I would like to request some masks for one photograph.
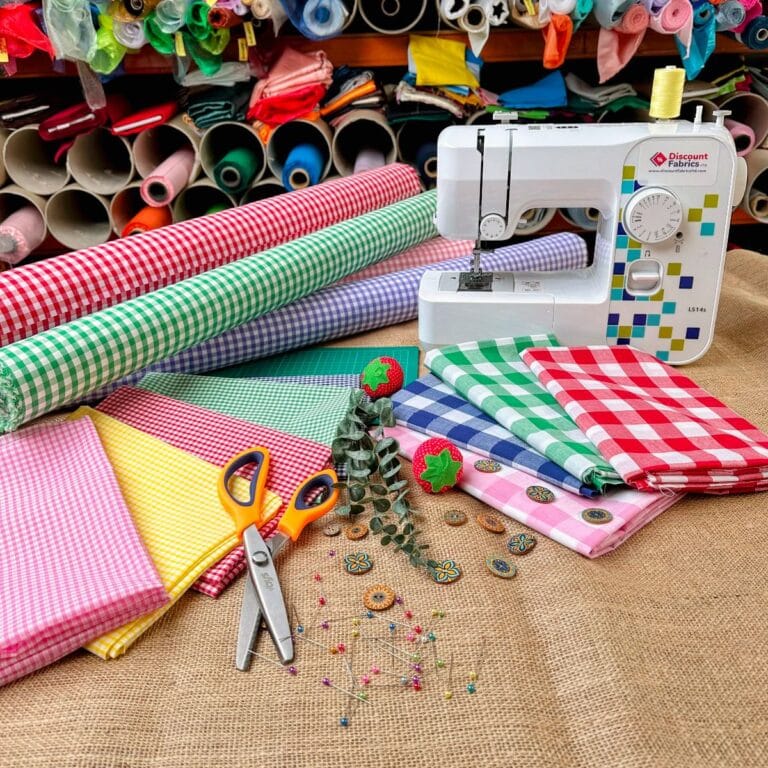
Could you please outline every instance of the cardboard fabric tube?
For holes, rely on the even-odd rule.
[[[756,220],[762,223],[768,222],[768,149],[757,149],[746,157],[747,167],[747,178],[745,195],[741,203],[741,208]]]
[[[758,94],[749,92],[739,92],[726,97],[719,103],[719,108],[731,111],[730,119],[750,127],[754,133],[756,146],[761,145],[768,136],[768,101]]]
[[[401,161],[411,164],[415,164],[420,148],[427,143],[437,143],[440,132],[446,127],[452,124],[451,122],[435,122],[411,121],[403,124],[397,132],[397,142],[398,156]]]
[[[67,155],[67,166],[75,182],[88,190],[99,194],[110,195],[117,192],[130,182],[134,174],[135,168],[130,145],[124,137],[114,136],[107,128],[98,128],[89,133],[79,135]]]
[[[57,147],[56,143],[46,142],[40,138],[36,125],[28,125],[17,129],[9,134],[3,147],[3,160],[8,175],[14,182],[27,191],[41,195],[50,195],[64,188],[69,180],[69,173],[64,163],[58,165],[54,159]]]
[[[428,0],[358,0],[359,14],[363,21],[372,29],[383,34],[393,35],[402,34],[413,28],[423,17],[427,7]]]
[[[121,232],[121,237],[131,236],[151,231],[172,224],[172,214],[171,210],[168,206],[158,207],[144,206],[125,226]]]
[[[698,106],[702,106],[702,120],[707,122],[712,120],[714,111],[718,109],[717,105],[709,99],[697,97],[683,99],[681,107],[680,118],[687,120],[692,122],[695,118],[696,112]]]
[[[528,235],[536,233],[542,230],[551,222],[558,210],[554,208],[533,208],[524,212],[521,217],[515,230],[515,235]]]
[[[272,197],[287,192],[280,180],[274,177],[270,177],[262,179],[251,187],[242,197],[240,204],[243,205]]]
[[[202,169],[206,176],[217,183],[225,191],[231,194],[241,194],[262,177],[266,166],[265,148],[258,136],[249,125],[231,121],[216,124],[207,129],[201,138],[199,150]]]
[[[272,175],[279,179],[283,179],[284,166],[291,152],[299,145],[311,145],[319,152],[322,164],[319,180],[324,179],[331,170],[332,154],[332,133],[330,128],[324,121],[318,120],[314,121],[300,119],[291,121],[277,127],[270,135],[267,145],[267,164]]]
[[[3,157],[3,151],[4,145],[8,135],[7,131],[0,129],[0,186],[4,184],[7,180],[7,174]]]
[[[217,187],[215,183],[208,179],[201,179],[182,190],[174,202],[172,210],[174,223],[199,217],[235,206],[235,201],[226,193]]]
[[[146,205],[141,197],[141,181],[135,181],[128,184],[116,193],[110,200],[110,214],[113,225],[113,232],[120,237],[124,229],[130,220]]]
[[[586,231],[594,231],[598,228],[599,212],[597,208],[561,208],[558,212],[567,222],[573,226]]]
[[[383,155],[385,165],[394,162],[397,156],[397,140],[387,120],[381,113],[374,110],[361,109],[349,112],[336,123],[332,146],[332,154],[335,167],[341,175],[350,175],[354,170],[358,156],[362,150],[372,150]]]
[[[134,162],[138,173],[142,178],[146,178],[164,161],[178,150],[184,148],[190,148],[194,153],[194,162],[190,176],[190,182],[194,181],[200,173],[200,166],[199,147],[200,139],[193,129],[184,120],[182,115],[178,115],[169,122],[143,131],[137,135],[133,145]]]
[[[435,3],[440,24],[444,24],[453,29],[459,29],[458,20],[466,11],[470,4],[470,0],[435,0]]]
[[[112,232],[112,224],[108,199],[84,189],[79,185],[71,184],[49,198],[45,210],[50,234],[63,245],[74,250],[102,244],[109,240]]]
[[[0,190],[0,263],[8,265],[18,264],[41,245],[47,234],[47,223],[45,217],[45,203],[44,199],[15,185],[10,185]]]
[[[182,147],[167,158],[144,179],[141,185],[141,196],[145,203],[150,206],[160,207],[169,205],[173,200],[189,182],[195,162],[195,153],[188,147]]]

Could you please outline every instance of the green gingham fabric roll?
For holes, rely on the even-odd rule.
[[[265,380],[242,379],[178,374],[152,373],[144,377],[138,387],[236,418],[329,445],[335,436],[337,426],[347,412],[352,388],[276,382]]]
[[[425,365],[437,376],[519,438],[586,484],[601,491],[604,486],[623,482],[619,476],[538,380],[520,358],[520,352],[529,347],[560,346],[552,334],[465,343],[432,350],[425,357]]]
[[[436,192],[430,191],[328,228],[79,319],[0,349],[0,431],[9,431],[34,418],[75,400],[114,380],[307,295],[347,275],[437,235],[434,224]]]

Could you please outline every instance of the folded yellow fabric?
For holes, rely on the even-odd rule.
[[[91,408],[82,407],[68,418],[75,419],[87,416],[93,421],[135,524],[157,569],[170,601],[161,608],[90,642],[85,649],[105,659],[118,657],[171,607],[202,574],[238,544],[232,520],[220,504],[217,493],[219,468]],[[279,496],[268,491],[265,503],[268,514],[275,514],[281,502]],[[241,498],[247,497],[249,483],[236,477],[231,489]]]
[[[466,65],[466,46],[462,42],[442,38],[411,35],[409,43],[409,52],[416,70],[416,86],[464,85],[472,88],[479,87],[479,81]]]

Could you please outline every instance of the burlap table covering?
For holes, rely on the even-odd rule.
[[[351,638],[351,616],[362,609],[361,594],[371,583],[389,583],[406,601],[386,615],[402,621],[405,607],[437,635],[436,650],[453,664],[424,670],[422,691],[371,687],[369,703],[350,708],[351,699],[319,682],[324,675],[348,689],[351,682],[339,658],[314,645],[299,642],[296,678],[257,658],[250,674],[236,673],[232,661],[243,580],[218,600],[190,593],[123,658],[107,663],[82,652],[0,690],[0,765],[107,766],[411,766],[752,766],[768,764],[767,496],[691,497],[669,510],[611,554],[592,562],[541,536],[535,551],[520,560],[517,578],[507,581],[493,577],[484,567],[484,556],[505,543],[473,522],[454,529],[439,520],[443,510],[460,507],[471,516],[486,507],[460,492],[430,498],[416,487],[412,495],[424,515],[423,532],[433,555],[453,556],[464,568],[464,577],[452,585],[437,586],[371,537],[359,542],[324,537],[320,521],[279,562],[282,584],[301,621],[310,627],[329,617],[331,630],[312,629],[309,636],[325,643],[346,641],[356,673],[366,672],[372,644]],[[686,368],[686,373],[760,426],[768,429],[768,390],[765,361],[768,344],[768,262],[764,256],[736,250],[729,255],[715,343],[704,359]],[[416,344],[415,322],[345,340],[342,345]],[[349,576],[341,570],[341,555],[365,549],[376,563],[369,575]],[[258,650],[273,659],[272,645],[262,636]],[[474,695],[465,692],[472,670],[478,674]],[[450,665],[453,699],[444,700]],[[446,611],[445,619],[431,618],[433,607]],[[361,624],[362,635],[373,634],[372,624]],[[323,611],[316,604],[321,593],[328,601]],[[386,623],[379,622],[378,636],[387,636]],[[526,529],[508,520],[509,531]],[[337,724],[348,711],[349,727]]]

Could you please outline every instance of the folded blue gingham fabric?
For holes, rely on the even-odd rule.
[[[394,412],[397,423],[423,433],[448,438],[459,446],[508,466],[513,467],[572,492],[587,497],[599,496],[599,491],[583,484],[580,480],[540,454],[462,397],[432,374],[420,378],[393,395]]]

